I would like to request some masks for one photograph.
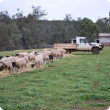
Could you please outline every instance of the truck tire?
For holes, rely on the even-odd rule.
[[[99,48],[95,47],[92,49],[92,53],[94,54],[98,54],[99,52]]]
[[[69,49],[64,49],[67,51],[65,52],[70,54],[71,52],[71,50]]]

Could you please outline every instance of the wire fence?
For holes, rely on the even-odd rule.
[[[28,45],[26,46],[0,46],[0,51],[8,51],[19,50],[32,49],[38,49],[49,48],[53,48],[55,46],[53,45]]]

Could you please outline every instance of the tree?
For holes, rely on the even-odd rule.
[[[109,22],[103,19],[98,19],[96,22],[97,26],[99,27],[99,31],[100,33],[104,33],[109,32],[109,30],[108,23],[106,22]]]
[[[33,15],[34,19],[38,20],[44,16],[46,16],[48,14],[44,11],[46,10],[41,10],[41,6],[35,7],[33,4],[32,7],[33,11],[31,15]]]
[[[91,41],[95,41],[93,40],[98,38],[99,30],[98,26],[92,22],[93,21],[87,18],[84,18],[82,21],[81,29],[80,36],[84,36],[89,38],[88,39]]]
[[[57,42],[55,43],[60,43],[64,41],[65,37],[65,31],[66,33],[65,27],[64,27],[62,22],[60,21],[52,21],[52,25],[51,28],[52,32],[52,36],[51,40],[52,42],[50,43],[54,43]]]
[[[74,34],[74,27],[72,25],[68,25],[70,26],[67,26],[66,32],[66,36],[65,40],[68,42],[70,42],[70,39],[75,37]]]
[[[8,32],[8,28],[6,24],[1,22],[0,23],[0,46],[8,46],[10,38],[9,39]],[[4,32],[4,30],[5,30],[5,31]]]
[[[9,24],[8,27],[8,35],[10,38],[10,42],[11,44],[9,45],[14,46],[19,46],[20,44],[21,35],[21,31],[18,30],[18,26],[14,24]]]
[[[66,18],[65,16],[64,21],[68,22],[71,21],[72,21],[72,19],[71,14],[66,14]]]
[[[7,23],[5,24],[10,24],[11,23],[11,19],[7,11],[3,11],[5,12],[0,12],[0,22]]]

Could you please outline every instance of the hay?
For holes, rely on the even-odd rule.
[[[63,57],[67,57],[74,56],[73,54],[64,54]]]
[[[2,70],[4,71],[0,71],[0,78],[7,76],[11,75],[10,74],[14,74],[15,73],[11,73],[9,74],[9,70],[7,69]],[[33,61],[28,61],[27,71],[33,71],[35,69],[31,68],[31,63],[32,65]],[[64,54],[63,58],[64,57],[68,57],[73,56],[75,55],[69,54]],[[24,68],[24,72],[26,72],[26,68]],[[57,61],[59,59],[53,59]],[[19,74],[17,72],[19,71],[16,71],[16,74]],[[44,64],[44,69],[46,67]],[[38,68],[41,69],[41,67]]]

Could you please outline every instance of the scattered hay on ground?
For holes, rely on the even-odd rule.
[[[67,57],[74,56],[73,54],[64,54],[63,57]]]
[[[9,70],[7,69],[2,70],[4,71],[0,71],[0,78],[7,76],[11,75],[9,74]],[[27,71],[33,71],[35,69],[31,68],[31,63],[32,65],[33,61],[30,61],[28,62]],[[69,54],[64,54],[63,58],[64,57],[68,57],[73,56],[75,55]],[[24,68],[24,72],[26,72],[26,68]],[[57,59],[53,59],[57,61],[59,60]],[[16,71],[16,74],[18,74],[18,71]],[[44,67],[45,69],[45,64]],[[15,73],[10,73],[13,74]],[[41,69],[40,67],[39,69]]]

